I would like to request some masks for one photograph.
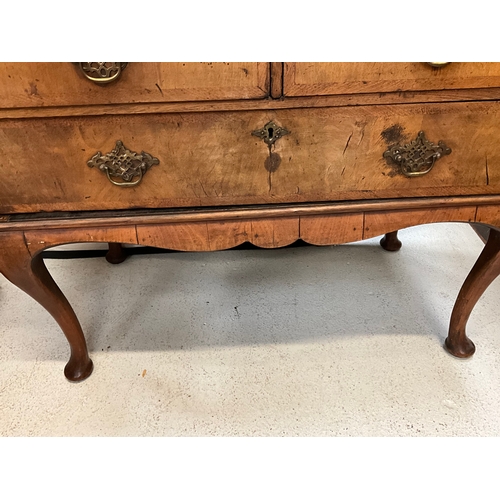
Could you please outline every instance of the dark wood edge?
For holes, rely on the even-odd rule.
[[[275,62],[271,64],[270,73],[271,79],[270,90],[270,94],[273,99],[277,99],[282,98],[283,94],[283,69],[284,63]]]
[[[490,232],[490,228],[486,226],[479,224],[475,223],[471,223],[470,225],[482,241],[484,243],[486,243],[488,239]]]
[[[323,215],[347,213],[355,213],[379,211],[395,211],[470,206],[500,205],[500,195],[483,196],[441,197],[412,199],[396,199],[325,203],[309,203],[285,205],[194,209],[142,210],[135,211],[131,210],[109,212],[71,212],[47,214],[19,214],[11,215],[0,221],[0,231],[12,231],[38,228],[49,229],[94,227],[98,226],[113,227],[135,224],[148,224],[237,220],[255,218],[269,218],[314,215]]]

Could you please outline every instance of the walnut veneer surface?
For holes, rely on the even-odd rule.
[[[340,244],[383,235],[382,248],[392,251],[400,249],[397,229],[432,222],[475,222],[492,227],[487,244],[459,294],[452,314],[446,347],[454,356],[467,357],[476,349],[465,333],[466,321],[479,297],[500,272],[500,143],[500,63],[453,63],[437,68],[425,63],[16,63],[0,64],[0,272],[43,305],[57,321],[68,340],[72,352],[64,374],[72,381],[84,380],[93,371],[83,332],[73,310],[45,268],[41,251],[54,245],[75,242],[133,243],[187,251],[210,251],[231,248],[247,241],[264,248],[284,247],[299,239],[318,245]]]

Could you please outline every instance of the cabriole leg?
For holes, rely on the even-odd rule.
[[[92,373],[93,365],[89,357],[85,339],[79,322],[71,306],[52,278],[47,269],[40,254],[32,258],[26,246],[22,232],[6,232],[0,234],[0,272],[10,281],[42,305],[55,319],[63,331],[70,345],[70,359],[64,370],[65,378],[75,382],[84,380]]]
[[[475,347],[473,343],[466,335],[466,325],[469,317],[476,303],[487,288],[495,279],[500,273],[500,232],[491,228],[487,242],[482,252],[466,279],[459,293],[452,312],[448,337],[445,341],[445,347],[448,352],[456,357],[465,358],[472,356],[475,351]]]
[[[380,244],[384,250],[389,251],[398,251],[402,246],[402,242],[397,238],[398,231],[394,231],[389,233],[388,233],[381,239]]]

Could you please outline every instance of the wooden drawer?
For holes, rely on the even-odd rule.
[[[135,115],[129,116],[7,120],[0,121],[0,213],[121,209],[139,207],[187,207],[438,196],[500,193],[500,103],[458,103],[442,105],[401,105],[268,111]],[[119,187],[111,183],[103,172],[86,164],[99,151],[104,155],[114,148],[118,139],[131,151],[148,153],[160,161],[145,173],[140,184],[135,187]],[[430,172],[420,177],[406,177],[397,165],[382,156],[394,144],[404,145],[415,139],[419,131],[424,131],[428,139],[436,144],[442,140],[453,151],[438,160]],[[271,121],[289,131],[269,148],[262,140],[251,133]]]
[[[440,68],[435,68],[426,63],[285,63],[284,84],[284,96],[307,96],[349,94],[383,92],[467,89],[476,89],[494,87],[500,87],[500,63],[451,63]]]
[[[269,93],[269,63],[129,63],[117,81],[104,85],[99,85],[87,79],[76,63],[0,63],[0,108],[56,106],[121,103],[141,103],[175,101],[194,101],[236,99],[254,99],[266,97]]]

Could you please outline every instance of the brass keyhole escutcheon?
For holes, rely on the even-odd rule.
[[[269,147],[279,139],[285,135],[290,134],[290,131],[278,125],[274,122],[270,121],[262,128],[254,131],[253,130],[251,134],[262,139]]]

